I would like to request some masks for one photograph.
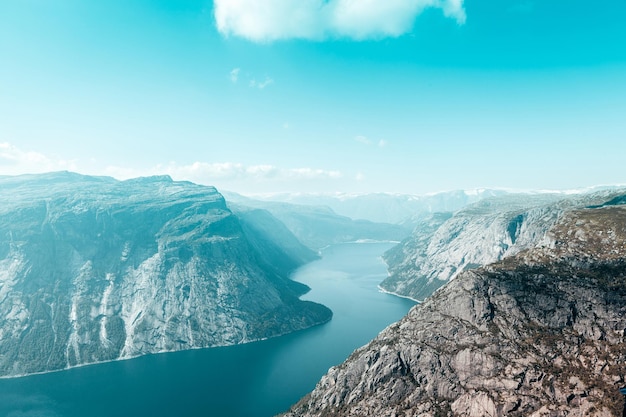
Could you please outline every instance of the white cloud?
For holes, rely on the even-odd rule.
[[[291,189],[296,190],[309,188],[314,189],[318,187],[327,188],[330,183],[337,184],[345,178],[341,171],[307,167],[285,168],[267,164],[248,165],[236,162],[221,162],[217,163],[199,162],[180,164],[173,162],[145,168],[132,168],[114,165],[104,166],[93,160],[80,160],[70,161],[56,158],[42,153],[20,149],[10,143],[0,142],[0,175],[18,175],[28,173],[41,173],[54,171],[67,170],[89,175],[107,175],[121,180],[154,175],[169,175],[175,180],[186,180],[201,184],[215,186],[221,189],[251,192],[255,190],[274,191],[282,189]]]
[[[76,170],[75,161],[64,160],[50,157],[38,152],[24,150],[8,142],[2,142],[0,145],[0,174],[5,175],[16,175],[26,173],[39,173],[63,170]]]
[[[230,79],[232,83],[237,83],[238,81],[240,70],[240,68],[234,68],[234,69],[230,71]]]
[[[436,7],[441,7],[444,12],[445,16],[456,20],[458,24],[464,24],[466,20],[466,15],[464,7],[464,0],[440,0],[436,2],[439,5]]]
[[[264,77],[266,78],[262,81],[258,81],[255,79],[250,80],[249,85],[250,87],[254,88],[263,89],[268,86],[274,83],[274,80],[268,77]]]
[[[232,34],[259,41],[287,38],[304,38],[311,39],[320,37],[324,19],[321,18],[321,14],[325,13],[324,0],[214,0],[214,13],[218,30],[225,35]]]
[[[364,136],[360,135],[354,138],[355,141],[368,146],[374,145],[376,143],[377,146],[381,148],[385,147],[388,145],[388,141],[387,141],[383,139],[379,140],[376,142]]]
[[[295,169],[284,170],[284,172],[288,178],[295,179],[306,179],[310,180],[317,179],[338,179],[343,176],[340,171],[332,170],[327,170],[307,168],[299,168]]]
[[[214,186],[216,182],[231,181],[251,181],[256,182],[298,180],[326,180],[339,179],[344,175],[339,171],[308,168],[282,168],[265,164],[247,166],[243,164],[231,162],[217,163],[195,162],[187,165],[180,165],[173,163],[166,165],[159,165],[147,170],[137,170],[114,166],[106,167],[106,174],[119,179],[126,179],[140,176],[159,175],[166,174],[177,180],[185,180]]]
[[[248,87],[254,88],[263,89],[274,83],[273,79],[267,76],[261,81],[260,81],[246,73],[245,77],[248,81]],[[238,67],[231,70],[229,74],[230,81],[236,85],[241,77],[241,68]]]
[[[293,38],[319,40],[330,37],[345,37],[359,40],[373,38],[397,37],[410,31],[417,15],[427,8],[440,8],[445,16],[454,19],[460,24],[464,23],[466,18],[462,0],[262,0],[215,0],[214,14],[218,30],[225,36],[233,35],[243,37],[254,41],[263,42]]]

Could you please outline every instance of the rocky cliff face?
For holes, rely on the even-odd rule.
[[[333,368],[321,380],[313,392],[298,403],[286,416],[477,416],[622,416],[624,400],[618,390],[626,384],[626,207],[600,204],[597,208],[564,211],[539,245],[486,267],[464,272],[411,311],[405,318],[385,330],[369,344],[355,352],[345,363]]]
[[[595,204],[614,198],[615,191],[602,191],[590,194],[566,196],[559,194],[512,194],[480,201],[455,213],[436,213],[417,222],[413,234],[399,245],[386,253],[384,257],[389,266],[389,276],[380,286],[386,291],[418,300],[422,300],[464,271],[492,263],[533,247],[544,239],[547,233],[565,211]]]
[[[253,218],[241,220],[228,209],[223,198],[215,189],[159,177],[119,182],[110,178],[85,177],[67,172],[34,176],[0,178],[0,316],[0,375],[6,376],[60,369],[78,365],[159,352],[242,343],[283,334],[327,321],[332,313],[323,306],[297,299],[307,288],[288,279],[289,271],[314,255],[303,247],[292,246],[288,250],[257,226]]]

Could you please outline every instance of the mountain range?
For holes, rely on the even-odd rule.
[[[422,217],[414,229],[412,235],[383,255],[389,267],[389,277],[379,285],[385,291],[418,300],[422,300],[464,271],[487,265],[513,255],[542,243],[549,231],[563,214],[569,210],[601,204],[623,195],[623,190],[608,189],[600,191],[570,194],[554,193],[511,194],[485,199],[467,206],[455,212],[441,212]]]
[[[311,249],[318,250],[332,244],[363,240],[392,241],[400,241],[410,235],[412,229],[412,225],[403,225],[373,220],[353,218],[345,215],[336,213],[331,207],[323,204],[325,200],[308,200],[313,204],[301,203],[289,203],[274,201],[254,199],[230,192],[224,192],[230,208],[237,212],[240,207],[247,208],[255,208],[265,210],[278,219],[304,244]]]
[[[285,417],[378,416],[471,417],[494,416],[622,416],[625,410],[621,390],[626,384],[626,362],[624,358],[626,314],[626,194],[613,192],[579,196],[553,201],[553,197],[531,200],[503,211],[503,201],[482,204],[455,215],[432,219],[426,232],[431,238],[413,239],[413,247],[426,248],[428,242],[440,242],[433,237],[439,228],[457,218],[461,225],[454,234],[444,233],[467,242],[466,249],[477,257],[468,262],[489,262],[459,272],[437,267],[434,271],[452,279],[411,310],[407,316],[383,331],[371,342],[356,351],[343,363],[330,369],[313,391],[286,413]],[[415,277],[426,269],[409,258],[405,265],[407,269],[416,268]],[[412,254],[407,243],[387,257]],[[484,247],[491,251],[488,256],[480,257]],[[427,279],[421,279],[421,288],[428,288]],[[452,258],[456,246],[448,242]]]
[[[312,206],[247,198],[229,193],[229,202],[214,188],[160,177],[139,178],[126,181],[63,172],[0,178],[0,376],[11,377],[161,352],[237,344],[285,334],[329,321],[333,313],[322,305],[298,299],[309,288],[288,278],[296,268],[319,257],[318,250],[328,244],[364,239],[402,241],[384,255],[390,274],[380,285],[382,290],[421,301],[409,314],[327,373],[312,392],[291,408],[284,416],[472,416],[566,416],[575,411],[586,416],[617,416],[623,414],[624,400],[619,390],[626,385],[624,353],[626,318],[626,190],[607,188],[588,193],[482,193],[473,200],[451,196],[453,204],[430,205],[393,224],[348,218],[318,199]]]
[[[443,212],[454,212],[469,204],[491,197],[509,194],[509,191],[492,189],[477,189],[475,190],[456,190],[423,195],[400,194],[394,193],[362,193],[358,194],[346,193],[319,194],[301,193],[283,193],[258,195],[253,198],[259,201],[269,201],[311,206],[323,206],[340,215],[359,220],[367,220],[380,223],[402,224],[413,228],[413,218],[421,216],[426,213]],[[225,193],[230,198],[231,194]]]

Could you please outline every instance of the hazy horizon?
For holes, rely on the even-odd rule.
[[[383,192],[422,195],[459,189],[571,190],[601,185],[626,184],[621,155],[626,154],[626,49],[625,2],[613,0],[598,8],[579,0],[564,5],[526,0],[477,2],[466,0],[329,1],[243,0],[132,2],[8,1],[0,3],[0,171],[0,176],[66,170],[121,179],[161,174],[247,195],[290,192],[327,193]]]

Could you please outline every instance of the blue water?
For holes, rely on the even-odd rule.
[[[393,244],[385,243],[354,243],[331,246],[324,250],[322,259],[304,266],[294,273],[293,278],[310,286],[313,290],[302,298],[322,303],[333,310],[334,318],[327,324],[278,338],[239,346],[188,351],[146,356],[135,359],[95,365],[58,372],[21,378],[0,380],[0,416],[15,417],[160,416],[175,417],[259,417],[272,416],[283,411],[312,389],[329,367],[341,363],[355,349],[368,342],[386,326],[402,317],[414,302],[378,292],[377,285],[386,277],[386,268],[379,256]]]

